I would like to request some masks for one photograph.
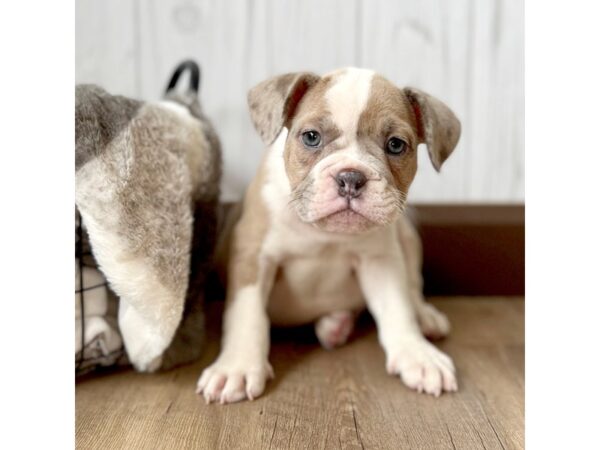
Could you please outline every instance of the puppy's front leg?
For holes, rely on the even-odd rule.
[[[207,402],[216,401],[223,403],[231,403],[247,399],[252,400],[263,393],[267,379],[273,377],[273,371],[268,361],[270,325],[266,311],[266,303],[275,272],[274,262],[261,261],[258,279],[253,283],[240,286],[239,282],[243,275],[237,272],[247,270],[245,264],[237,264],[230,270],[228,286],[228,297],[223,322],[223,335],[221,351],[216,361],[204,371],[198,381],[196,393],[203,394]]]
[[[386,355],[387,369],[390,374],[399,374],[406,385],[413,389],[438,396],[444,391],[457,391],[457,385],[454,366],[452,360],[430,343],[422,336],[410,297],[408,280],[404,257],[396,247],[392,253],[381,256],[364,256],[360,259],[356,269],[358,278],[369,309],[377,323],[379,339]]]

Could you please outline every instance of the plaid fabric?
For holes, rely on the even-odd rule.
[[[96,262],[92,254],[87,234],[81,222],[81,216],[76,209],[75,232],[76,245],[75,260],[75,363],[77,376],[91,371],[99,367],[127,363],[122,338],[118,329],[117,316],[117,299],[108,287],[108,284],[102,273],[98,270]]]

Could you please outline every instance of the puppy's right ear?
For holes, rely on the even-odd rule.
[[[248,103],[252,122],[265,144],[270,145],[275,139],[284,126],[289,127],[297,107],[305,93],[320,79],[318,75],[307,72],[300,72],[281,75],[262,82],[250,90],[248,94]]]

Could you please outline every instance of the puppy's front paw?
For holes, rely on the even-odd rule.
[[[225,358],[219,357],[213,364],[205,369],[198,381],[196,393],[203,395],[207,403],[216,402],[223,404],[236,402],[247,399],[252,400],[263,393],[267,379],[274,377],[273,369],[267,360],[261,363],[248,363],[246,358]]]
[[[410,388],[422,392],[438,396],[444,391],[449,392],[457,391],[457,383],[454,365],[449,357],[424,339],[413,339],[400,344],[388,356],[387,370],[389,374],[399,375],[404,383]]]
[[[441,312],[431,304],[423,302],[416,308],[417,317],[422,334],[431,339],[440,339],[447,336],[450,331],[450,324],[445,314]]]

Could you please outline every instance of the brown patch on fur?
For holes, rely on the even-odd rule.
[[[407,193],[416,173],[417,163],[418,130],[415,115],[408,100],[401,90],[381,76],[375,74],[373,78],[368,102],[359,119],[358,136],[362,149],[368,151],[387,163],[392,179],[387,181],[392,182],[403,194]],[[402,138],[407,144],[407,150],[402,155],[392,155],[385,152],[386,142],[392,137]]]
[[[257,283],[259,274],[259,262],[261,247],[268,228],[269,218],[269,213],[262,198],[261,190],[265,182],[266,173],[265,162],[265,156],[255,177],[249,186],[245,196],[240,217],[231,233],[231,240],[222,244],[228,249],[227,274],[227,302],[231,302],[236,292],[243,287]]]
[[[306,179],[311,169],[322,159],[338,148],[335,141],[342,133],[336,126],[327,107],[325,96],[333,81],[332,77],[325,77],[318,82],[304,95],[297,108],[293,121],[288,126],[289,131],[284,150],[284,160],[286,172],[293,192],[297,190],[300,183]],[[302,133],[309,130],[317,130],[321,135],[322,143],[319,149],[312,150],[306,148],[302,142]]]
[[[223,203],[219,204],[218,209],[218,238],[215,249],[214,264],[215,273],[219,283],[224,289],[227,283],[227,268],[228,260],[231,249],[232,236],[236,225],[239,221],[241,217],[243,209],[243,200],[231,204]]]

